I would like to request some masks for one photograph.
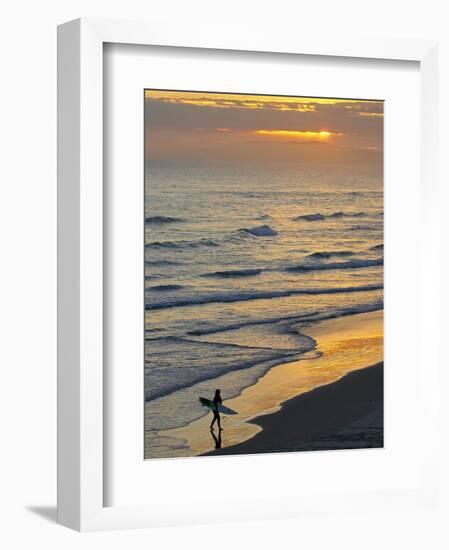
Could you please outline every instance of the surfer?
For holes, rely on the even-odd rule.
[[[218,410],[218,406],[222,404],[222,399],[220,393],[220,389],[215,390],[215,397],[214,395],[213,403],[214,405],[212,410],[214,415],[212,422],[209,429],[213,430],[213,425],[217,420],[219,431],[222,431],[220,420],[220,416]]]

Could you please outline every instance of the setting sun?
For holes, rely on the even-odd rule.
[[[314,140],[321,141],[329,139],[329,138],[344,135],[339,132],[333,132],[326,130],[316,131],[306,130],[308,131],[290,130],[269,130],[261,129],[253,132],[258,135],[292,139],[297,140],[301,140],[310,141]]]

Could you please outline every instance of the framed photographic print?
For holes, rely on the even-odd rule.
[[[215,510],[203,504],[213,479],[219,478],[221,521],[352,512],[418,508],[435,504],[437,491],[436,402],[438,358],[421,352],[434,348],[435,330],[416,319],[432,318],[437,310],[436,275],[434,180],[437,113],[433,85],[437,69],[434,43],[376,41],[343,43],[236,35],[233,42],[216,32],[193,43],[186,30],[167,31],[150,24],[81,19],[59,27],[59,200],[58,511],[60,524],[83,530],[216,522]],[[415,431],[420,429],[421,445],[410,451]]]

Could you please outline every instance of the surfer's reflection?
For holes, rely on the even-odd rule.
[[[213,430],[214,423],[217,422],[220,433],[222,430],[220,420],[220,415],[218,410],[218,406],[222,404],[222,399],[220,393],[220,389],[216,389],[215,394],[213,401],[214,406],[213,411],[214,416],[212,422],[209,429]]]
[[[222,443],[222,438],[221,431],[218,432],[218,437],[216,436],[214,431],[212,430],[211,429],[211,433],[215,443],[215,449],[221,449]]]

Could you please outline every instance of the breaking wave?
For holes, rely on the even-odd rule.
[[[184,220],[180,218],[159,215],[157,216],[152,216],[145,218],[145,222],[148,224],[163,225],[161,224],[178,223],[183,222]]]
[[[349,227],[349,230],[354,231],[363,231],[367,230],[369,231],[382,230],[382,225],[370,224],[362,224],[360,225],[356,225]]]
[[[293,221],[321,221],[326,219],[345,218],[343,217],[354,218],[363,217],[369,215],[364,212],[347,212],[339,211],[329,214],[325,214],[319,213],[300,215],[294,218],[293,217]]]
[[[212,239],[202,238],[201,239],[193,240],[166,241],[157,241],[146,243],[145,246],[146,248],[167,249],[181,249],[203,247],[218,247],[221,245],[217,242]]]
[[[147,290],[158,292],[179,290],[185,288],[181,285],[175,284],[167,284],[163,285],[158,285],[150,287],[147,288]]]
[[[320,295],[344,293],[363,292],[378,290],[383,288],[383,284],[370,284],[372,285],[355,286],[351,287],[290,289],[275,291],[260,291],[238,292],[200,294],[195,296],[191,296],[177,297],[171,300],[157,301],[147,302],[145,308],[148,310],[162,309],[176,307],[194,306],[215,303],[227,303],[265,299],[279,298],[297,295]]]
[[[347,251],[324,251],[322,252],[315,252],[307,255],[308,258],[325,259],[329,259],[333,257],[342,257],[353,256],[355,252]]]
[[[201,275],[203,277],[230,278],[249,277],[258,275],[263,271],[260,269],[244,269],[240,270],[230,270],[218,271],[210,273],[206,273]]]
[[[356,269],[365,268],[383,265],[383,258],[377,258],[379,259],[351,260],[343,262],[334,262],[323,264],[324,263],[315,264],[317,263],[300,264],[296,266],[287,267],[285,271],[294,272],[305,272],[326,270],[349,269]]]
[[[242,232],[247,233],[251,235],[259,237],[260,236],[276,236],[278,233],[268,225],[265,224],[254,228],[244,228],[239,230]]]

